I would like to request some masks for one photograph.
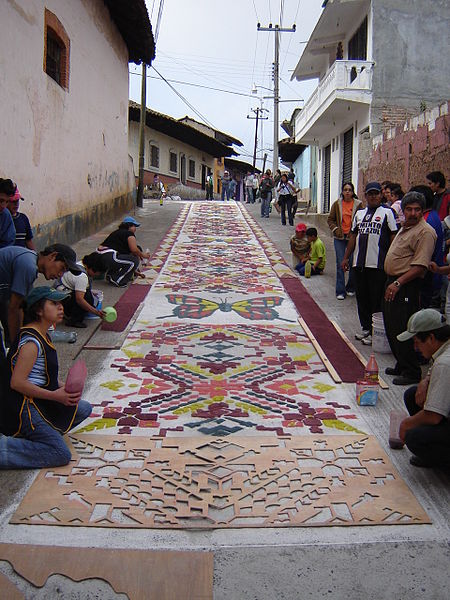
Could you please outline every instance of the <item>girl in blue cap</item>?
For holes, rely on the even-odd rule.
[[[46,286],[34,288],[25,299],[25,325],[12,345],[7,356],[10,379],[10,388],[2,402],[2,431],[11,437],[0,434],[0,469],[37,468],[66,465],[70,460],[71,454],[63,439],[62,435],[85,420],[91,413],[91,404],[80,399],[82,392],[68,393],[58,379],[58,364],[57,353],[47,332],[50,326],[62,321],[64,314],[61,302],[67,294]]]

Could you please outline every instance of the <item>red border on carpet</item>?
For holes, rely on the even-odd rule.
[[[305,321],[309,328],[342,380],[347,383],[353,383],[364,377],[364,368],[359,359],[340,336],[326,315],[314,300],[298,278],[296,277],[281,277],[280,279],[286,291],[296,307],[298,312]]]
[[[115,308],[117,312],[117,320],[111,323],[103,321],[102,326],[102,330],[120,332],[126,328],[138,307],[145,298],[151,287],[151,285],[139,284],[132,284],[122,295],[115,305]]]

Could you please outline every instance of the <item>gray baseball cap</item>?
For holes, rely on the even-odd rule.
[[[447,321],[445,316],[436,310],[432,309],[422,309],[415,313],[408,319],[407,330],[396,336],[399,341],[406,341],[414,337],[417,333],[431,331],[441,328],[447,325]]]

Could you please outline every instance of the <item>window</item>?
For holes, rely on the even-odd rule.
[[[67,90],[69,86],[69,67],[70,41],[63,26],[57,17],[49,10],[45,8],[44,51],[44,56],[43,69],[58,85]]]
[[[159,150],[158,146],[155,145],[150,142],[150,167],[159,168]]]
[[[191,178],[195,178],[195,161],[191,159],[189,159],[189,177]]]
[[[368,21],[366,17],[348,43],[348,60],[367,60],[367,33]],[[353,66],[350,76],[350,81],[353,82],[357,75],[356,69]]]
[[[171,151],[170,152],[170,163],[169,170],[176,173],[178,169],[177,164],[177,154]]]

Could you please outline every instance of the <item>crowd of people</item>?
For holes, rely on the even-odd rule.
[[[298,205],[298,196],[301,192],[294,184],[295,175],[292,169],[289,173],[283,173],[279,169],[273,177],[272,170],[268,169],[262,174],[248,170],[242,181],[242,187],[238,182],[235,175],[226,170],[221,177],[221,201],[230,200],[242,201],[248,204],[253,204],[258,201],[261,205],[261,218],[269,218],[273,206],[280,215],[282,225],[286,226],[287,222],[290,226],[294,226],[294,219]],[[206,199],[213,200],[213,180],[212,175],[208,175],[206,182]]]
[[[118,227],[93,251],[78,262],[74,250],[65,244],[54,243],[37,252],[34,246],[32,229],[28,217],[18,210],[22,197],[15,183],[10,179],[0,179],[0,373],[3,383],[9,380],[9,385],[1,385],[0,395],[0,468],[28,468],[63,465],[70,461],[70,452],[61,436],[87,418],[91,411],[90,404],[82,400],[80,394],[67,392],[63,383],[59,381],[57,353],[48,331],[64,320],[72,327],[86,327],[84,320],[88,315],[103,319],[105,315],[92,288],[93,278],[104,275],[107,281],[116,287],[126,287],[134,277],[143,276],[139,269],[140,262],[150,257],[136,242],[136,230],[141,224],[130,216],[126,216]],[[34,285],[39,274],[54,282],[52,286]]]
[[[355,338],[368,346],[372,345],[372,325],[375,313],[382,313],[386,335],[395,361],[393,366],[386,368],[386,374],[393,377],[393,385],[410,386],[403,397],[410,416],[402,424],[400,433],[403,440],[413,453],[411,463],[417,466],[450,465],[450,395],[447,390],[450,386],[450,296],[450,192],[446,190],[445,176],[435,170],[426,176],[426,184],[414,186],[405,195],[400,184],[389,182],[369,182],[365,187],[364,204],[358,199],[352,182],[343,183],[340,197],[333,203],[327,221],[333,238],[336,260],[336,298],[340,301],[355,294],[361,331],[355,334]],[[319,255],[313,251],[317,240],[305,224],[299,223],[290,243],[295,269],[302,275],[308,276],[321,273]],[[433,365],[423,379],[421,366],[431,361]]]
[[[450,384],[450,293],[448,283],[450,276],[450,198],[442,172],[427,174],[427,185],[416,186],[404,194],[400,184],[371,182],[366,185],[364,202],[359,201],[352,182],[343,183],[341,195],[332,206],[328,217],[336,258],[336,298],[340,301],[355,294],[361,331],[354,336],[365,345],[371,344],[373,314],[382,312],[388,341],[396,362],[385,374],[394,376],[393,384],[410,386],[403,397],[410,416],[401,424],[400,435],[413,454],[411,462],[418,466],[450,465],[450,396],[446,391]],[[70,461],[70,452],[60,436],[89,416],[91,407],[79,394],[67,392],[58,378],[57,354],[47,331],[65,318],[72,327],[84,327],[85,316],[105,317],[92,290],[92,279],[103,274],[113,286],[126,287],[134,277],[142,276],[138,265],[150,256],[137,243],[136,232],[141,223],[127,215],[117,228],[95,249],[78,263],[73,249],[64,244],[54,243],[37,252],[34,247],[33,234],[28,218],[18,210],[23,199],[16,185],[9,179],[0,179],[0,319],[2,334],[0,351],[2,375],[10,382],[8,399],[0,401],[0,468],[25,468],[63,465]],[[274,178],[269,168],[260,178],[250,171],[244,181],[245,203],[261,202],[261,218],[267,218],[273,205],[278,206],[282,225],[294,225],[296,190],[291,174],[277,172]],[[290,241],[295,270],[306,277],[323,274],[326,264],[326,250],[316,228],[299,222]],[[236,189],[228,172],[223,176],[222,199],[236,198]],[[40,272],[53,286],[33,286]],[[432,365],[423,379],[421,365],[431,360]]]

